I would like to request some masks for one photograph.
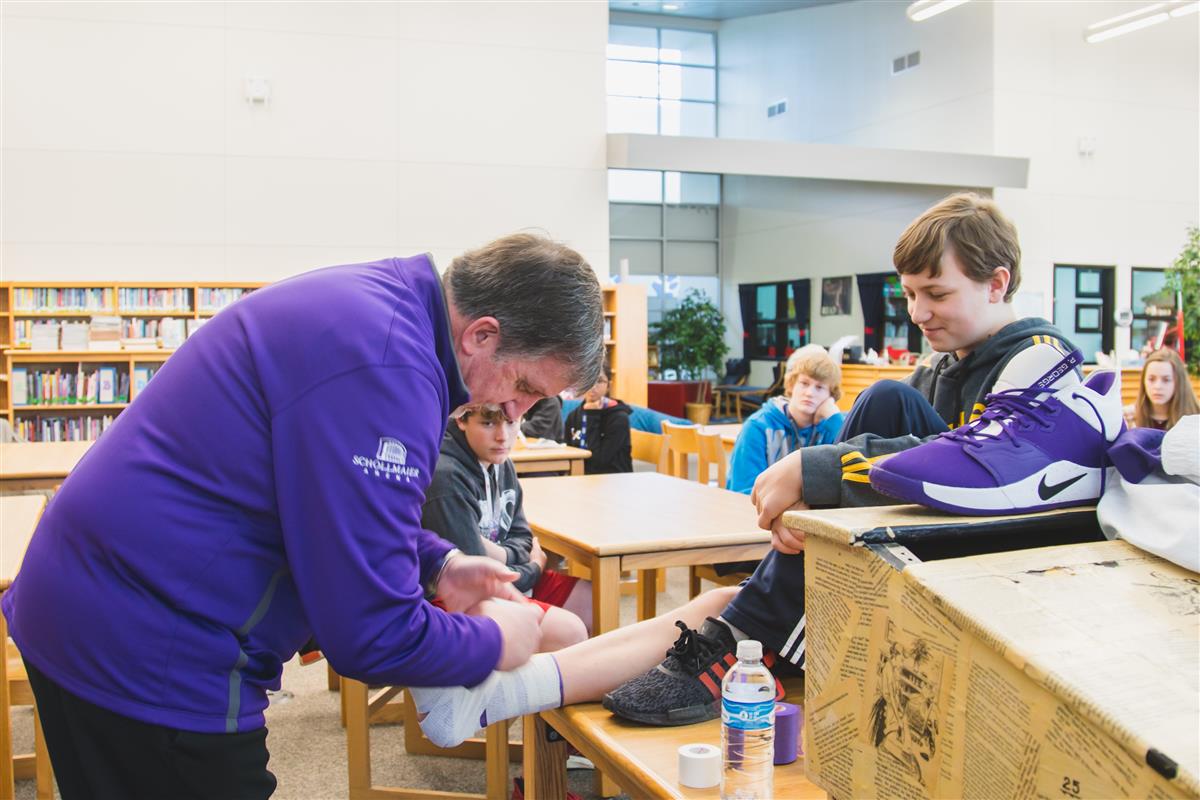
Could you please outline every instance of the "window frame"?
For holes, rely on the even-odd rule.
[[[651,64],[655,66],[656,80],[656,95],[627,94],[609,92],[606,82],[606,99],[610,97],[629,99],[655,100],[656,124],[655,135],[672,135],[663,133],[663,102],[670,102],[684,104],[712,105],[713,132],[710,138],[716,138],[719,134],[719,121],[718,112],[720,99],[718,38],[715,31],[707,31],[673,27],[664,25],[639,25],[626,22],[610,23],[610,27],[617,25],[624,27],[640,27],[655,30],[655,59],[616,58],[606,55],[606,67],[609,62],[619,62],[633,64]],[[686,69],[691,68],[708,70],[712,72],[713,97],[712,101],[680,98],[665,98],[662,93],[662,70],[664,66]],[[684,32],[710,36],[712,43],[713,63],[710,65],[684,61],[672,62],[663,61],[661,56],[664,30]]]
[[[800,335],[800,341],[796,349],[810,343],[812,322],[811,307],[812,303],[811,278],[797,278],[799,279],[744,283],[738,284],[739,293],[743,287],[753,287],[757,298],[757,292],[761,287],[774,286],[776,291],[776,316],[769,318],[756,318],[748,323],[752,329],[744,331],[745,339],[744,357],[749,360],[770,361],[774,362],[785,361],[790,355],[787,342],[787,333],[794,328]],[[806,317],[778,317],[781,307],[786,312],[788,296],[793,284],[798,280],[809,281],[809,308],[805,309]],[[768,324],[773,325],[775,332],[774,336],[777,355],[771,355],[767,349],[759,350],[754,328]],[[796,311],[799,315],[801,311],[797,306]],[[743,320],[744,326],[748,322]]]

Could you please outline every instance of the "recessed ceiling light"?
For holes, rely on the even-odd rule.
[[[906,13],[909,19],[915,22],[920,22],[964,4],[969,0],[917,0],[908,6]]]
[[[669,12],[678,11],[680,7],[676,4],[669,3],[662,5],[662,9]]]

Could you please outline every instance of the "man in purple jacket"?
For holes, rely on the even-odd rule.
[[[493,559],[461,555],[420,525],[423,496],[435,466],[447,416],[467,400],[499,404],[513,420],[543,397],[594,383],[603,359],[601,291],[593,271],[576,252],[540,237],[514,234],[456,258],[440,281],[428,255],[316,270],[262,289],[221,313],[184,344],[78,465],[48,506],[13,585],[3,598],[3,611],[29,670],[62,797],[269,797],[275,786],[266,748],[266,691],[280,686],[281,665],[313,636],[337,672],[372,684],[474,685],[493,672],[522,665],[537,648],[537,610],[520,603],[491,603],[484,617],[442,612],[425,601],[435,593],[455,612],[490,597],[516,598],[512,572]]]

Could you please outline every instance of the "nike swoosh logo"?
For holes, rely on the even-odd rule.
[[[1055,484],[1047,484],[1044,474],[1038,486],[1038,493],[1040,498],[1044,501],[1048,501],[1060,493],[1086,476],[1086,474],[1080,474],[1066,480]]]

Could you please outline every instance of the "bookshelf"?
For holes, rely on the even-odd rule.
[[[107,429],[181,343],[221,309],[264,284],[240,282],[15,282],[0,284],[0,348],[3,352],[3,383],[0,387],[0,415],[27,441],[91,440]]]
[[[204,321],[241,296],[265,284],[204,282],[92,283],[13,282],[0,284],[0,347],[4,369],[0,393],[0,416],[29,441],[82,438],[93,439],[110,425],[120,411],[135,400],[139,389],[169,357],[177,346]],[[612,396],[644,407],[647,388],[647,307],[644,287],[632,285],[603,286],[606,355],[613,372]],[[96,318],[108,319],[104,349],[91,349]],[[51,323],[37,329],[37,348],[33,336],[36,323]],[[88,325],[86,334],[74,326]]]
[[[613,374],[612,384],[609,389],[610,396],[634,405],[647,406],[647,303],[645,286],[629,284],[616,284],[602,287],[604,308],[606,356]]]

